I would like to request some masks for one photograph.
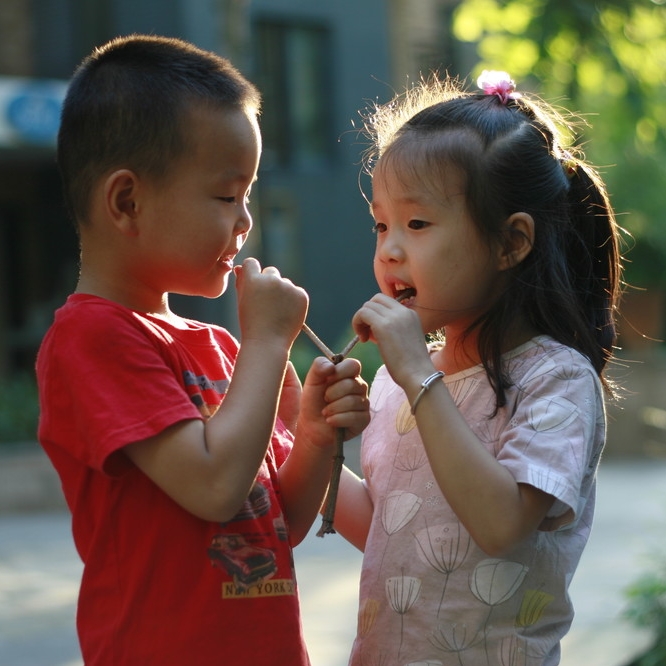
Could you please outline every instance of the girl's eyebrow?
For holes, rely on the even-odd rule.
[[[415,195],[411,196],[407,195],[408,196],[395,197],[391,196],[391,201],[399,205],[410,205],[423,206],[428,204],[423,200],[423,197],[419,197]],[[378,208],[382,207],[373,200],[369,205],[371,215]]]

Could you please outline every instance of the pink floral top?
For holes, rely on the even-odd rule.
[[[460,411],[488,450],[521,482],[538,488],[557,498],[544,525],[504,558],[491,558],[476,545],[446,501],[435,480],[403,390],[393,382],[385,368],[380,368],[371,389],[372,420],[363,437],[361,460],[367,488],[375,507],[363,561],[357,634],[349,664],[356,666],[542,666],[554,666],[560,662],[560,641],[569,629],[574,614],[567,591],[589,535],[594,511],[595,476],[605,437],[605,413],[600,381],[586,357],[542,335],[506,355],[514,385],[507,392],[507,404],[491,419],[495,398],[482,367],[474,367],[444,380]]]

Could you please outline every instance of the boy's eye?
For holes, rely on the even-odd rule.
[[[375,223],[372,228],[372,232],[378,234],[383,232],[386,231],[386,225],[382,223]]]
[[[226,203],[232,204],[236,204],[238,201],[236,197],[234,196],[230,196],[232,197],[218,197],[218,199]],[[243,202],[246,206],[250,204],[250,200],[249,196],[245,196],[244,198],[243,196]]]
[[[234,196],[230,196],[232,197],[218,197],[218,199],[226,203],[233,204],[237,204],[239,200]],[[246,206],[250,204],[250,200],[249,196],[245,196],[244,198],[243,196],[243,202]]]
[[[427,222],[420,220],[413,219],[412,221],[411,219],[408,225],[410,229],[419,230],[424,228],[429,225],[428,224]]]

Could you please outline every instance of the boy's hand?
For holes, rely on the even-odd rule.
[[[370,420],[367,383],[360,377],[361,366],[358,360],[348,358],[336,365],[323,357],[318,357],[313,362],[304,382],[298,426],[299,435],[314,445],[321,448],[332,446],[335,441],[335,428],[345,428],[345,439],[349,439],[361,433]]]
[[[275,267],[262,268],[255,258],[246,258],[241,266],[235,267],[239,320],[242,342],[252,339],[262,341],[268,344],[286,344],[290,347],[302,327],[308,310],[308,296],[305,290],[293,284],[290,280],[283,278]]]

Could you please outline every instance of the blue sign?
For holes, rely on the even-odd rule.
[[[5,109],[6,121],[22,140],[31,143],[51,143],[55,141],[60,123],[60,116],[63,97],[63,91],[59,88],[45,84],[33,83],[25,86],[15,92],[7,102]]]

